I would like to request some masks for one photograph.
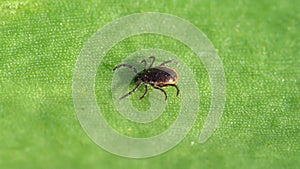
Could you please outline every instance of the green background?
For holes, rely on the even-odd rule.
[[[0,143],[0,168],[133,168],[299,168],[300,162],[300,49],[300,9],[300,1],[266,1],[170,1],[149,1],[129,2],[89,0],[75,1],[57,0],[51,1],[19,0],[13,1],[1,0],[0,5]],[[192,57],[186,61],[196,75],[201,98],[201,111],[194,127],[188,135],[179,145],[168,152],[156,157],[145,159],[129,159],[116,156],[101,149],[86,136],[77,119],[72,100],[72,77],[76,60],[84,44],[92,35],[109,22],[130,14],[150,11],[172,14],[190,21],[205,33],[217,49],[225,70],[227,86],[227,96],[226,107],[219,127],[211,138],[204,144],[198,144],[197,140],[210,105],[209,100],[210,89],[207,74],[204,67]],[[183,56],[193,55],[178,42],[170,43],[172,39],[149,36],[134,37],[117,46],[108,55],[107,60],[99,70],[107,71],[107,77],[102,81],[109,82],[113,74],[110,70],[128,54],[144,47],[154,47],[171,50]],[[126,133],[127,122],[119,124],[116,118],[110,118],[113,127],[128,135],[141,136],[151,136],[139,126],[133,129],[137,133]],[[100,105],[107,104],[110,108],[113,103],[107,97],[97,97]],[[136,100],[142,91],[131,98],[135,105],[143,109]],[[102,89],[97,87],[97,95],[101,95]],[[170,103],[177,106],[175,97]],[[109,98],[110,87],[105,90]],[[160,120],[166,123],[165,127],[170,123],[166,120]]]

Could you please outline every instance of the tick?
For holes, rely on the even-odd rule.
[[[157,66],[153,67],[152,66],[154,65],[156,58],[153,56],[148,57],[153,60],[152,61],[149,67],[147,69],[147,62],[145,59],[140,62],[144,65],[144,69],[142,71],[138,72],[136,68],[128,64],[121,64],[115,67],[113,70],[114,71],[122,67],[125,67],[132,71],[136,74],[133,80],[133,81],[138,84],[133,89],[123,96],[119,98],[120,100],[130,95],[136,91],[143,85],[145,85],[145,90],[144,94],[139,98],[142,99],[147,95],[148,91],[148,87],[149,85],[153,87],[153,88],[162,91],[165,96],[165,100],[167,100],[168,96],[166,92],[162,87],[166,87],[171,86],[176,88],[177,92],[176,96],[179,96],[178,95],[180,91],[176,83],[179,79],[179,75],[176,70],[170,67],[166,66],[166,64],[174,62],[175,64],[179,63],[175,60],[169,60],[164,62]]]

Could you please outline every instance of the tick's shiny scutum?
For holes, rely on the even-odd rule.
[[[141,82],[149,84],[155,84],[159,86],[163,86],[166,84],[175,84],[178,80],[178,75],[177,71],[169,67],[162,66],[158,66],[158,67],[151,68],[140,72],[135,76],[134,81],[138,83],[139,82]]]

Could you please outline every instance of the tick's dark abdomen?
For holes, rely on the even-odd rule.
[[[138,73],[134,79],[135,82],[142,82],[155,85],[160,86],[167,84],[173,84],[178,81],[177,73],[175,70],[169,67],[162,66],[158,66],[158,67],[151,68],[146,70],[144,70]]]

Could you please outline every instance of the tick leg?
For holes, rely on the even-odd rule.
[[[169,60],[167,61],[166,61],[160,64],[159,66],[164,66],[165,64],[172,63],[176,63],[177,66],[178,62],[175,60]]]
[[[138,72],[136,68],[128,64],[121,64],[117,66],[112,70],[114,71],[122,67],[126,67],[133,71],[133,72],[137,74]]]
[[[177,85],[175,84],[169,84],[166,86],[172,86],[176,88],[177,92],[176,96],[178,96],[180,91]]]
[[[149,68],[151,68],[155,62],[155,60],[156,60],[154,56],[151,56],[148,58],[152,59],[152,63],[150,64]]]
[[[141,87],[142,83],[139,83],[136,87],[129,92],[123,96],[118,99],[120,100],[130,95],[136,91],[137,89]]]
[[[140,97],[140,100],[144,98],[148,92],[148,85],[145,85],[145,90],[144,94]]]
[[[159,90],[163,92],[165,96],[165,100],[167,100],[168,96],[166,92],[164,92],[166,91],[161,88],[157,86],[153,86],[154,88]]]
[[[144,65],[144,70],[146,70],[147,61],[144,59],[140,62]]]

